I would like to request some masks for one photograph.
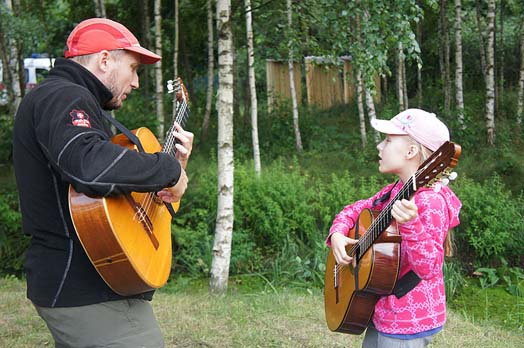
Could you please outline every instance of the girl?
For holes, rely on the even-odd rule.
[[[399,279],[411,270],[422,280],[405,295],[398,298],[394,295],[381,297],[376,304],[372,320],[367,328],[362,348],[418,348],[426,347],[437,332],[441,331],[446,319],[445,292],[442,269],[445,253],[444,248],[445,240],[449,240],[448,231],[459,224],[460,201],[448,187],[444,186],[437,192],[430,188],[420,188],[410,200],[401,199],[394,203],[391,214],[396,221],[402,238]],[[352,262],[352,258],[346,254],[346,245],[355,244],[356,240],[347,237],[362,210],[368,208],[381,211],[397,193],[403,185],[426,159],[445,142],[449,140],[449,130],[434,114],[418,109],[409,109],[400,113],[390,120],[374,120],[370,123],[377,131],[386,134],[386,138],[377,147],[379,154],[379,172],[396,174],[399,180],[395,183],[386,186],[371,198],[358,201],[345,207],[334,219],[327,241],[338,264],[347,265]]]

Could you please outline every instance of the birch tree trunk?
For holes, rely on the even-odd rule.
[[[258,134],[257,107],[257,101],[256,86],[254,64],[254,45],[253,40],[252,17],[251,0],[245,0],[246,22],[246,27],[248,51],[248,72],[251,109],[251,119],[252,135],[253,151],[255,171],[256,175],[260,177],[261,171],[261,166]]]
[[[483,35],[482,24],[481,17],[480,0],[476,0],[476,22],[479,35],[479,47],[481,66],[482,74],[485,78],[486,70],[486,58],[485,45]]]
[[[300,131],[299,124],[298,104],[296,95],[296,91],[295,87],[294,78],[293,56],[292,43],[291,38],[288,45],[288,51],[289,55],[288,60],[289,73],[290,87],[291,98],[292,102],[293,122],[295,136],[296,142],[296,148],[299,155],[303,150]],[[292,28],[292,0],[287,0],[288,25],[290,32]]]
[[[364,97],[364,93],[362,73],[360,69],[361,68],[357,68],[356,76],[357,88],[357,102],[359,117],[360,126],[361,142],[363,148],[365,148],[367,143],[366,128],[365,115],[363,101]]]
[[[408,94],[407,83],[406,66],[406,62],[404,52],[402,52],[402,62],[401,66],[402,70],[402,80],[403,84],[402,85],[404,101],[404,105],[405,109],[409,108],[409,103]]]
[[[208,40],[208,79],[207,88],[206,105],[204,117],[202,126],[201,135],[202,141],[206,141],[208,131],[213,97],[214,83],[214,49],[213,45],[214,41],[213,18],[213,0],[207,0],[207,8]]]
[[[455,61],[456,65],[455,70],[455,77],[456,99],[456,107],[458,115],[459,124],[464,125],[464,110],[463,87],[463,71],[462,48],[462,40],[461,9],[461,0],[455,0]]]
[[[95,7],[95,11],[96,17],[102,18],[106,18],[105,0],[93,0],[94,2]]]
[[[22,73],[23,69],[23,59],[21,59],[21,42],[19,42],[9,34],[5,35],[5,32],[9,32],[11,28],[4,28],[5,24],[0,27],[2,30],[2,47],[2,61],[8,77],[7,80],[7,92],[9,107],[9,113],[14,117],[23,96],[24,77]],[[15,17],[19,7],[19,0],[5,0],[6,9],[9,15]]]
[[[163,92],[162,69],[162,62],[160,59],[155,65],[155,81],[156,85],[155,90],[155,94],[156,110],[158,122],[158,136],[160,143],[164,138],[164,124],[165,120],[163,102]],[[162,42],[161,19],[161,0],[154,0],[155,38],[156,53],[161,56],[162,54]]]
[[[495,89],[494,66],[495,25],[495,13],[496,9],[495,0],[488,0],[488,10],[487,17],[488,21],[487,34],[486,61],[486,116],[487,136],[488,144],[493,145],[495,137]]]
[[[233,71],[232,40],[231,5],[230,0],[217,0],[218,64],[219,83],[216,108],[218,113],[218,200],[215,236],[213,250],[213,257],[210,275],[210,292],[215,293],[222,293],[227,291],[234,217],[234,206],[233,202],[234,184],[233,128]]]
[[[375,108],[374,101],[371,95],[369,87],[366,84],[369,80],[362,75],[362,70],[358,69],[361,86],[362,90],[361,93],[363,93],[365,98],[366,108],[368,116],[370,122],[376,118],[376,113]],[[361,36],[362,30],[360,16],[357,16],[356,20],[356,24],[357,40],[360,49],[363,49],[362,40]],[[366,9],[362,16],[362,24],[366,27],[368,27],[369,19],[369,13]],[[376,144],[380,143],[379,142],[380,136],[378,132],[374,130],[374,139]],[[360,121],[364,120],[363,116]],[[364,129],[364,135],[365,133],[365,127]]]
[[[175,19],[174,28],[174,44],[173,63],[174,75],[173,79],[179,78],[178,69],[178,65],[179,43],[179,27],[180,29],[179,20],[179,0],[174,0]],[[176,107],[177,99],[173,98],[172,116],[173,120],[176,118]]]
[[[144,47],[151,48],[150,22],[149,7],[148,1],[143,1],[142,6],[143,16],[141,17],[142,23],[142,31],[144,38]],[[147,65],[143,65],[144,73],[142,74],[143,82],[141,85],[141,89],[143,90],[145,103],[145,113],[149,114],[151,106],[149,102],[150,91],[150,87],[151,69],[150,65],[146,64]]]
[[[520,26],[519,24],[520,32],[519,38],[520,46],[520,62],[519,83],[518,97],[517,116],[517,122],[519,127],[523,126],[522,125],[524,109],[524,14],[522,14],[520,18]]]
[[[366,103],[367,111],[369,119],[370,122],[375,119],[376,119],[376,112],[374,103],[373,98],[367,87],[365,87],[365,82],[364,84],[365,97]],[[374,130],[374,139],[377,145],[380,141],[380,136],[378,132]]]
[[[403,71],[404,61],[404,56],[402,43],[399,43],[399,46],[397,50],[397,79],[396,83],[397,95],[399,106],[399,111],[403,111],[408,107],[405,105],[404,88],[404,83],[403,79],[404,75]]]
[[[439,29],[440,31],[439,40],[441,47],[440,53],[442,57],[440,61],[441,65],[440,72],[441,70],[441,78],[443,83],[444,101],[444,108],[446,113],[449,113],[451,101],[451,90],[450,67],[450,50],[449,35],[447,15],[447,0],[440,0],[440,18],[439,22],[440,24]]]

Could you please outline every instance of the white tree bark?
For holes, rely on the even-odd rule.
[[[158,122],[158,136],[160,142],[164,139],[164,124],[165,116],[164,118],[163,95],[162,65],[161,59],[155,65],[155,80],[156,84],[155,93],[156,110]],[[161,0],[154,0],[154,10],[155,32],[155,39],[156,53],[161,56],[162,54],[162,42],[161,19]]]
[[[21,44],[11,37],[6,35],[4,43],[8,47],[4,47],[8,53],[4,60],[8,63],[6,68],[10,85],[8,83],[8,97],[10,101],[10,105],[9,112],[14,116],[20,104],[22,97],[22,89],[25,84],[21,72],[23,68],[23,59],[20,63],[20,50]],[[8,12],[11,16],[15,16],[16,11],[20,5],[18,0],[5,0],[5,4]]]
[[[207,88],[206,105],[201,134],[203,142],[207,137],[213,97],[214,83],[214,41],[213,18],[213,0],[207,0],[208,26],[208,81]]]
[[[361,140],[362,147],[365,148],[367,143],[366,128],[365,115],[363,102],[364,96],[364,90],[363,85],[364,85],[362,77],[362,73],[360,69],[356,69],[357,71],[356,75],[357,89],[357,102],[359,117]]]
[[[215,235],[213,250],[213,256],[210,279],[210,291],[214,293],[222,293],[227,291],[234,217],[234,204],[233,200],[234,186],[233,126],[233,70],[232,41],[231,5],[230,0],[217,0],[218,66],[219,83],[217,99],[218,125],[218,202]]]
[[[258,177],[261,173],[261,166],[259,146],[257,112],[258,114],[257,104],[256,83],[254,65],[254,49],[253,36],[252,21],[251,0],[245,0],[246,22],[246,27],[248,51],[248,72],[250,96],[251,108],[251,115],[252,137],[255,172]]]
[[[375,119],[376,119],[376,114],[375,107],[372,95],[367,87],[365,87],[365,82],[364,85],[365,97],[366,103],[366,107],[368,115],[368,116],[370,122]],[[377,144],[380,142],[380,136],[379,134],[376,130],[374,133],[374,139]]]
[[[293,54],[292,49],[292,44],[290,39],[288,47],[289,51],[288,64],[289,70],[290,88],[292,104],[293,119],[293,123],[295,135],[297,152],[301,153],[303,149],[299,124],[298,104],[297,99],[295,86],[294,79]],[[291,32],[292,24],[292,11],[291,0],[287,0],[287,5],[288,23],[289,29]]]
[[[518,96],[517,117],[517,122],[520,128],[523,120],[524,104],[524,15],[522,15],[520,22],[520,62],[519,85]]]
[[[439,28],[440,32],[439,39],[441,47],[440,51],[441,57],[440,64],[441,62],[441,76],[443,85],[444,99],[444,108],[446,113],[448,113],[450,109],[451,105],[451,89],[450,66],[450,53],[449,32],[448,28],[447,7],[447,0],[440,0],[440,5]]]
[[[396,83],[397,95],[399,106],[399,112],[404,110],[408,107],[405,103],[404,88],[404,66],[405,62],[402,43],[399,43],[399,46],[397,50],[397,79]]]
[[[402,69],[402,80],[403,84],[402,86],[403,90],[404,104],[405,109],[409,108],[409,102],[407,84],[406,65],[405,56],[403,52],[402,51],[402,56],[403,58],[401,67]]]
[[[142,31],[144,39],[142,43],[144,47],[150,48],[152,46],[151,41],[151,19],[149,13],[149,1],[143,1],[141,5],[141,10],[143,14],[142,21]],[[144,94],[144,100],[149,101],[151,92],[150,87],[151,72],[153,71],[153,67],[149,65],[144,65],[143,70],[144,68],[140,81],[141,85],[141,89]],[[145,102],[145,113],[149,114],[151,106],[149,102]]]
[[[455,0],[455,77],[456,99],[456,107],[458,115],[459,124],[464,125],[464,109],[463,86],[463,71],[462,48],[462,41],[461,8],[461,0]]]
[[[95,7],[95,11],[96,17],[102,18],[106,18],[105,0],[93,0],[94,2]]]
[[[487,16],[488,20],[487,35],[486,60],[486,118],[487,136],[488,144],[493,145],[495,137],[495,94],[494,59],[495,31],[495,20],[496,0],[488,0],[488,11]]]
[[[370,90],[366,83],[369,80],[362,76],[362,70],[359,68],[357,78],[359,80],[359,85],[362,90],[360,92],[364,94],[367,113],[370,122],[376,118],[376,113],[375,108],[374,101],[371,95]],[[358,44],[362,49],[361,31],[361,27],[359,18],[357,16],[357,22],[356,29],[358,38],[357,40]],[[362,21],[367,28],[369,19],[369,12],[365,10],[362,17]],[[378,132],[374,130],[374,137],[375,143],[379,143],[380,136]],[[360,122],[364,121],[364,127],[361,126],[361,131],[364,130],[364,136],[366,132],[365,125],[365,118],[363,114],[360,118]],[[362,97],[360,97],[360,103],[362,103]],[[363,138],[364,142],[367,138]],[[360,115],[360,109],[359,112]],[[365,145],[365,143],[362,144]]]

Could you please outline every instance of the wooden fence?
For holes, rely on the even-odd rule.
[[[290,99],[291,95],[290,88],[290,84],[288,62],[277,61],[273,60],[266,60],[267,93],[268,103],[268,108],[271,112],[273,106],[280,99]],[[294,81],[298,104],[300,104],[302,99],[302,71],[300,62],[295,62],[293,66],[294,74]]]
[[[321,57],[305,57],[305,77],[307,100],[308,105],[315,105],[321,109],[325,109],[342,104],[348,104],[354,101],[356,93],[356,87],[350,58],[346,57],[342,57],[337,61],[330,61]],[[271,60],[266,60],[266,67],[267,86],[268,96],[268,107],[270,111],[278,98],[290,98],[288,66],[287,62]],[[302,99],[302,64],[294,62],[295,87],[297,94],[298,103],[300,104]],[[376,93],[374,96],[375,103],[380,103],[381,88],[380,79],[377,74],[375,81]],[[343,69],[340,68],[342,64]]]

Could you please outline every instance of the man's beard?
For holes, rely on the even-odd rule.
[[[109,90],[111,93],[113,97],[104,105],[104,109],[109,110],[114,110],[120,108],[122,104],[121,103],[117,98],[116,75],[117,74],[113,71],[110,75],[106,86]]]

